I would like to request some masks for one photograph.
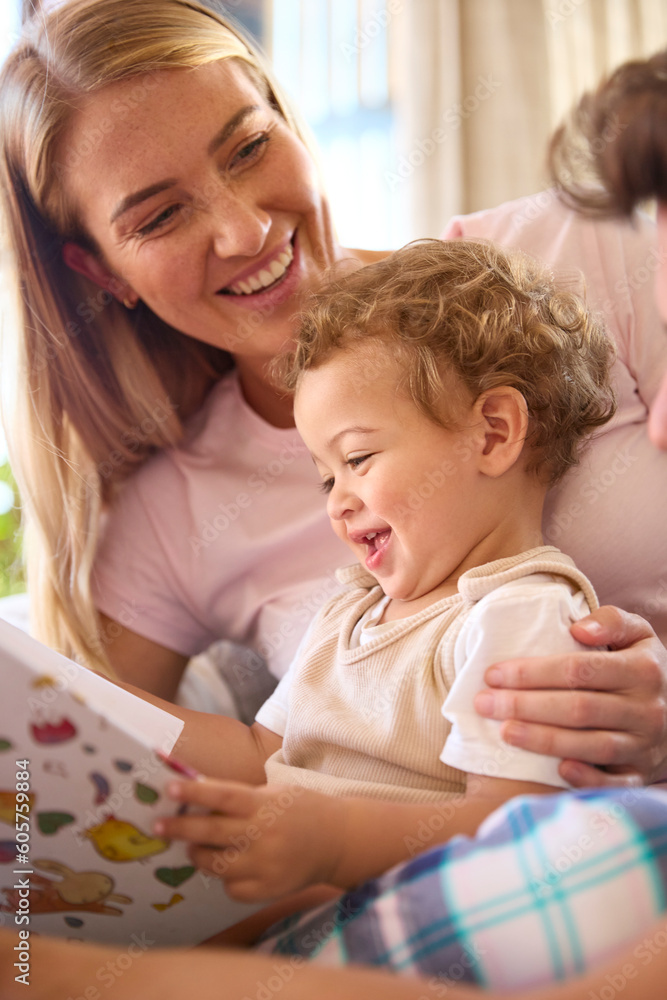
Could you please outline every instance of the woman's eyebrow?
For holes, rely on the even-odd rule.
[[[226,123],[214,137],[209,144],[207,151],[209,155],[214,154],[217,150],[250,115],[260,110],[260,105],[250,105],[242,108]]]
[[[131,194],[122,199],[113,210],[110,220],[110,224],[114,223],[120,216],[143,201],[176,184],[177,180],[172,177],[158,182]],[[249,105],[240,109],[216,134],[207,147],[207,152],[209,156],[215,153],[244,121],[248,117],[260,109],[259,105]]]
[[[142,189],[127,196],[120,201],[114,209],[110,218],[111,225],[123,214],[131,208],[177,183],[176,179],[169,178]]]

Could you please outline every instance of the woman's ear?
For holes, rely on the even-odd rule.
[[[517,462],[523,450],[528,429],[529,420],[527,406],[523,395],[517,390],[511,387],[502,386],[482,393],[474,405],[484,438],[482,450],[478,457],[479,468],[482,473],[494,478],[502,475]]]
[[[117,299],[129,308],[133,308],[138,303],[138,296],[122,281],[101,262],[96,255],[73,242],[65,242],[62,252],[64,261],[67,266],[109,292]]]

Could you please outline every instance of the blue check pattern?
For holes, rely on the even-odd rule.
[[[495,989],[526,989],[571,977],[612,958],[639,938],[667,908],[667,792],[645,789],[577,791],[546,796],[522,796],[510,801],[487,818],[474,838],[460,836],[423,852],[329,904],[287,919],[267,933],[257,950],[274,954],[300,955],[315,963],[337,966],[356,963],[387,968],[399,973],[430,977],[433,996],[442,995],[442,986],[463,980]]]

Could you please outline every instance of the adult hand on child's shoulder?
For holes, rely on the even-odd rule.
[[[667,777],[667,652],[649,624],[638,616],[607,605],[572,625],[571,632],[578,641],[594,648],[564,655],[536,657],[511,660],[491,666],[484,677],[489,689],[476,697],[475,707],[481,715],[506,721],[501,734],[507,743],[535,752],[563,758],[559,770],[562,777],[575,787],[626,786],[655,782]]]

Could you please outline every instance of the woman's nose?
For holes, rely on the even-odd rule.
[[[223,197],[218,198],[211,206],[214,220],[213,251],[221,259],[238,256],[255,256],[262,251],[271,226],[271,215],[256,204],[252,198],[226,190]]]
[[[331,520],[344,520],[361,508],[362,503],[357,495],[346,484],[339,482],[335,482],[328,496],[327,503],[327,511],[328,515]]]

